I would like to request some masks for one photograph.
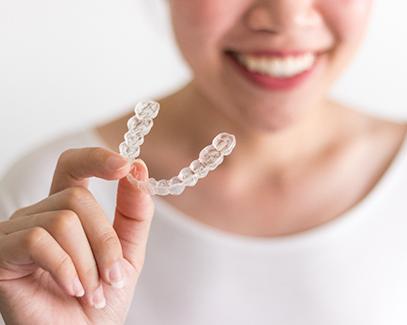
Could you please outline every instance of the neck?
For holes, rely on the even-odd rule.
[[[205,145],[210,143],[211,139],[218,133],[224,131],[235,135],[237,142],[235,150],[227,159],[229,170],[240,171],[254,168],[260,172],[265,168],[269,171],[279,172],[297,164],[319,153],[330,144],[332,144],[336,131],[334,124],[335,119],[333,113],[337,110],[335,105],[326,101],[310,109],[299,119],[287,127],[276,130],[266,132],[238,120],[233,120],[224,114],[222,109],[218,109],[215,104],[206,98],[191,82],[184,88],[172,95],[162,100],[163,112],[168,112],[167,122],[171,120],[171,129],[177,132],[176,136],[187,138],[190,142],[188,147],[197,152]]]

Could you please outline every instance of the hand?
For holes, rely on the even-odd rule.
[[[148,179],[148,172],[144,163],[139,159],[132,168],[126,160],[118,154],[101,148],[68,149],[60,156],[54,175],[49,196],[36,204],[17,210],[8,221],[0,223],[0,310],[7,324],[93,324],[123,324],[133,296],[133,291],[144,262],[145,249],[154,208],[151,196],[130,183],[125,176],[130,172],[140,180]],[[87,188],[90,176],[111,180],[119,179],[115,215],[113,227],[108,221],[101,207]]]

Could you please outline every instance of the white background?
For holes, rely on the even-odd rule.
[[[25,151],[60,133],[106,120],[129,108],[134,102],[142,98],[159,96],[170,91],[187,80],[189,74],[172,42],[170,33],[167,28],[168,20],[164,10],[157,0],[84,0],[35,0],[0,0],[0,174]],[[353,64],[334,89],[334,95],[363,109],[384,116],[399,119],[407,119],[407,109],[405,101],[407,68],[407,47],[405,39],[407,35],[407,2],[392,0],[377,0],[368,36]]]

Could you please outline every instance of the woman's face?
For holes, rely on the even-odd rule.
[[[357,48],[367,26],[372,0],[196,0],[192,1],[180,0],[169,0],[174,30],[179,47],[194,75],[194,85],[209,101],[231,118],[260,129],[266,130],[277,129],[292,122],[308,109],[320,104],[325,97],[332,83],[341,72]]]

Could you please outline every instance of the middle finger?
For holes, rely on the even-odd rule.
[[[22,215],[36,214],[52,210],[72,210],[78,216],[87,237],[96,260],[99,273],[105,282],[120,288],[123,284],[122,273],[120,267],[120,261],[123,257],[121,244],[115,231],[112,225],[108,220],[103,210],[90,191],[82,187],[72,187],[56,193],[37,203],[17,211],[13,218],[17,218]]]

